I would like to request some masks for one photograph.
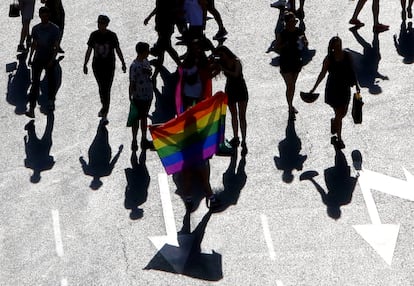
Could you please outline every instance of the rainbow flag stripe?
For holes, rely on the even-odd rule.
[[[218,92],[213,96],[208,98],[200,102],[179,115],[175,118],[161,125],[156,126],[152,125],[149,128],[153,141],[154,146],[167,173],[172,174],[178,172],[187,167],[193,166],[213,156],[217,151],[220,143],[224,141],[225,119],[227,104],[227,95],[222,92]]]

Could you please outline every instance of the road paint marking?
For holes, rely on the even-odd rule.
[[[68,286],[68,282],[66,278],[63,278],[61,281],[61,286]]]
[[[281,280],[277,280],[276,282],[276,286],[284,286],[282,281]]]
[[[57,255],[60,257],[62,257],[64,253],[63,248],[62,238],[61,234],[59,218],[59,214],[58,210],[52,210],[52,215],[54,232],[55,242]]]
[[[381,222],[377,208],[371,192],[370,183],[365,176],[364,173],[360,172],[360,176],[358,178],[358,182],[360,186],[363,195],[372,224],[376,224],[377,225],[381,224]]]
[[[176,226],[171,200],[168,182],[168,177],[166,173],[159,173],[158,176],[158,180],[160,188],[161,201],[162,205],[163,213],[165,224],[167,236],[177,236]]]
[[[273,242],[271,236],[267,218],[266,215],[262,214],[261,213],[261,218],[263,229],[264,237],[268,248],[269,254],[271,260],[275,260],[276,258],[276,254],[274,250]]]

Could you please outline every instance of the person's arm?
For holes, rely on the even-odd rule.
[[[231,77],[237,77],[241,75],[242,71],[242,69],[241,64],[239,60],[235,60],[235,68],[234,70],[230,70],[222,66],[221,65],[221,69],[223,72]]]
[[[119,46],[118,45],[115,49],[116,52],[122,64],[122,70],[125,74],[126,72],[126,66],[123,56],[122,52]]]
[[[157,10],[157,8],[153,8],[155,9],[146,17],[144,21],[144,25],[147,25],[151,18],[156,14]]]
[[[84,74],[87,74],[88,72],[87,64],[88,64],[92,51],[92,47],[88,46],[85,56],[84,64],[83,66],[83,70]]]
[[[316,89],[317,87],[324,78],[327,72],[329,64],[329,61],[326,57],[323,63],[322,69],[318,76],[317,80],[314,86],[311,90],[310,93],[313,93]]]
[[[30,48],[30,52],[28,60],[28,65],[30,66],[32,63],[32,58],[34,53],[37,48],[37,41],[38,40],[34,39],[33,38],[32,43]]]

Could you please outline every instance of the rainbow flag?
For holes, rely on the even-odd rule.
[[[153,139],[153,143],[167,174],[173,174],[180,171],[185,168],[195,165],[211,157],[218,151],[219,145],[224,140],[225,120],[227,105],[227,95],[223,92],[218,92],[213,96],[208,98],[200,102],[179,115],[175,118],[161,125],[155,126],[148,126]]]

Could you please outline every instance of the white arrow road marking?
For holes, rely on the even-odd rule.
[[[267,218],[267,216],[263,214],[261,214],[261,218],[263,229],[264,237],[268,248],[269,254],[271,260],[275,260],[276,258],[276,254],[274,250],[273,242],[271,236]]]
[[[378,173],[368,170],[364,170],[360,171],[358,181],[365,201],[372,224],[370,225],[357,225],[353,226],[358,233],[363,237],[386,262],[389,266],[391,264],[398,237],[400,225],[398,224],[382,224],[380,218],[375,202],[372,195],[371,190],[376,190],[391,195],[412,201],[414,201],[414,178],[405,168],[404,170],[407,180],[407,181],[401,180]]]
[[[276,286],[283,286],[283,282],[280,280],[276,280]]]
[[[353,226],[355,229],[374,249],[385,261],[389,265],[391,266],[394,252],[399,232],[400,225],[384,224],[377,225],[373,224],[371,225],[357,225]]]
[[[194,239],[194,235],[181,235],[177,236],[175,220],[171,200],[168,182],[168,176],[164,173],[160,173],[158,177],[163,213],[167,235],[148,237],[159,252],[169,263],[177,273],[183,273],[185,267],[193,245]]]
[[[68,286],[68,282],[67,279],[63,278],[61,281],[61,286]]]
[[[402,180],[384,175],[379,173],[368,170],[364,170],[359,173],[364,176],[369,183],[369,188],[394,196],[396,196],[407,200],[414,201],[414,179],[412,175],[405,169],[403,169],[406,177],[407,181]]]
[[[54,231],[55,243],[57,255],[60,257],[62,257],[64,253],[60,227],[59,217],[59,213],[58,210],[52,210],[53,227]]]
[[[157,249],[160,250],[166,243],[178,247],[176,227],[174,215],[171,200],[168,182],[168,176],[164,173],[160,173],[158,176],[159,187],[160,191],[163,213],[166,230],[167,235],[163,236],[149,237],[149,238]]]

